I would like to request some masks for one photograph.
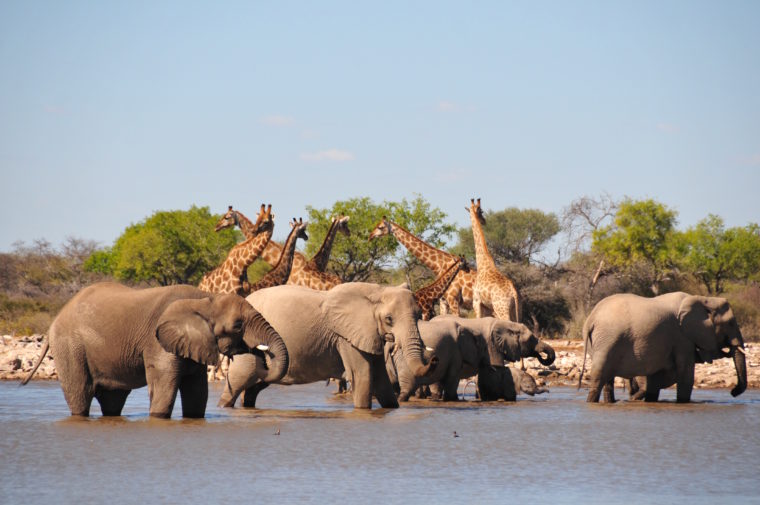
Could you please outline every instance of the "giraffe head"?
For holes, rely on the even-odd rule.
[[[482,211],[480,202],[481,198],[478,198],[477,201],[475,199],[471,199],[471,207],[465,207],[465,211],[466,210],[472,215],[474,214],[478,221],[481,225],[485,225],[486,221]]]
[[[464,255],[459,255],[457,262],[460,266],[460,270],[465,272],[469,272],[470,270],[469,266],[466,259]]]
[[[389,235],[392,231],[392,226],[390,222],[385,215],[383,216],[381,221],[376,225],[372,231],[369,236],[369,241],[382,236]]]
[[[255,233],[257,234],[259,233],[272,231],[274,226],[274,215],[271,211],[271,203],[266,207],[262,202],[259,214],[254,225]]]
[[[306,232],[306,228],[309,222],[303,222],[302,217],[297,220],[294,217],[290,224],[293,229],[291,233],[295,233],[296,239],[300,238],[305,241],[309,240]]]
[[[234,210],[232,205],[230,205],[227,212],[223,215],[217,223],[215,227],[216,232],[229,227],[235,226],[239,224],[239,219],[237,211]]]
[[[350,236],[350,231],[348,227],[349,216],[344,216],[340,215],[337,217],[333,217],[332,220],[336,227],[336,231],[341,233],[345,236]]]

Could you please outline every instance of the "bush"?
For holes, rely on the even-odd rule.
[[[753,283],[748,285],[732,285],[724,295],[728,299],[740,328],[745,341],[750,342],[756,342],[760,341],[760,285]]]

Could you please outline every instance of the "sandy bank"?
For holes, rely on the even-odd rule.
[[[547,342],[555,349],[557,355],[554,363],[548,367],[544,367],[535,359],[524,360],[529,373],[546,386],[558,385],[577,385],[583,358],[583,341],[563,340],[552,340]],[[43,343],[43,335],[23,336],[4,335],[0,347],[0,380],[20,380],[26,376],[36,362]],[[722,359],[709,364],[700,364],[696,366],[695,388],[732,388],[736,383],[736,373],[731,359]],[[751,343],[746,345],[748,380],[749,388],[760,388],[760,344]],[[35,381],[57,379],[53,357],[48,354],[34,377]],[[215,374],[217,379],[223,378],[223,374],[221,370]],[[591,361],[587,359],[586,370],[588,371]],[[622,387],[622,380],[618,379],[616,385]],[[583,378],[586,386],[587,373]]]

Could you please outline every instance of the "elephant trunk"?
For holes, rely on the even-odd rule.
[[[413,328],[408,331],[406,336],[401,343],[403,352],[409,369],[416,378],[426,377],[434,371],[438,363],[438,358],[433,355],[427,363],[424,362],[422,348],[423,344],[415,323]]]
[[[277,382],[287,373],[289,365],[289,356],[284,342],[280,336],[270,324],[265,319],[259,312],[253,311],[254,312],[248,319],[243,339],[247,346],[255,352],[259,346],[266,346],[266,350],[263,351],[265,355],[268,369],[268,373],[262,380],[268,383]]]
[[[552,364],[555,360],[556,356],[555,352],[553,348],[547,344],[543,342],[539,342],[536,346],[534,355],[543,366],[547,366]],[[542,354],[546,354],[546,358],[543,357]]]
[[[735,397],[743,393],[747,387],[747,374],[745,353],[743,344],[740,340],[736,346],[732,345],[731,353],[733,354],[733,359],[737,374],[737,384],[731,391],[731,395]]]

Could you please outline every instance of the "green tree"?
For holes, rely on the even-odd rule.
[[[161,285],[182,284],[197,284],[205,273],[213,269],[224,260],[228,252],[241,237],[238,231],[230,229],[214,232],[214,227],[219,216],[210,214],[208,207],[192,207],[186,211],[158,211],[140,223],[129,226],[115,242],[111,249],[97,251],[88,258],[86,265],[93,271],[112,274],[118,279],[136,282],[147,281]]]
[[[444,222],[446,215],[439,208],[434,208],[419,194],[411,200],[404,199],[399,202],[385,201],[377,205],[369,197],[356,198],[335,202],[331,208],[319,209],[308,206],[310,239],[306,244],[305,253],[308,258],[318,250],[324,238],[332,216],[341,215],[349,216],[350,237],[338,237],[333,246],[329,268],[345,282],[356,281],[379,280],[386,276],[385,268],[399,268],[409,276],[417,266],[416,259],[404,252],[395,239],[387,237],[369,241],[369,234],[378,222],[385,216],[411,231],[436,247],[442,247],[446,236],[450,235],[456,228],[452,225]]]
[[[496,261],[502,263],[510,261],[518,263],[527,264],[536,259],[536,255],[542,251],[548,243],[560,230],[559,220],[554,213],[546,213],[537,209],[520,209],[512,207],[499,211],[486,211],[485,216],[486,222],[483,228],[489,251]],[[459,228],[458,235],[458,242],[453,251],[471,258],[475,256],[474,244],[471,227]]]
[[[746,280],[760,271],[760,227],[756,224],[740,227],[725,229],[723,218],[712,214],[684,233],[683,241],[686,250],[683,263],[686,269],[701,281],[711,294],[723,294],[726,280]]]
[[[647,273],[649,287],[655,295],[659,292],[660,284],[672,269],[676,261],[679,242],[675,228],[677,212],[660,203],[651,199],[636,201],[627,198],[619,206],[614,221],[611,225],[596,230],[593,234],[592,250],[602,255],[609,264],[624,272],[638,272],[634,275],[642,275],[642,267]]]

